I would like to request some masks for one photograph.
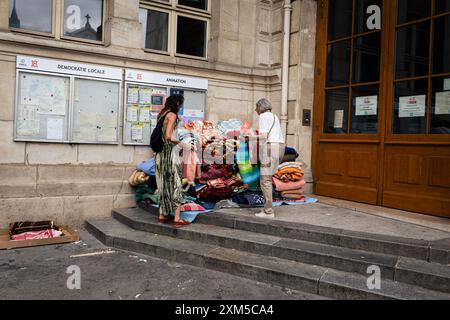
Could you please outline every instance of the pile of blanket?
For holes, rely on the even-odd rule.
[[[276,192],[280,194],[283,199],[296,200],[303,198],[303,188],[306,183],[304,179],[303,180],[304,174],[302,170],[302,164],[298,162],[287,162],[279,165],[278,169],[276,173],[273,177],[273,184]]]

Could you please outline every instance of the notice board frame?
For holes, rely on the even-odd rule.
[[[120,145],[120,103],[122,100],[123,76],[123,69],[119,68],[112,68],[107,66],[86,64],[82,64],[75,62],[37,57],[21,56],[17,56],[16,71],[14,118],[14,141],[21,142],[51,143],[58,144],[81,144],[104,145]],[[65,118],[67,130],[66,139],[58,140],[53,140],[38,138],[25,138],[18,136],[17,131],[18,120],[17,122],[20,92],[19,90],[20,84],[20,73],[39,74],[49,76],[69,78],[69,103],[67,109],[67,114]],[[116,137],[116,141],[112,142],[107,142],[75,140],[72,139],[74,126],[73,119],[74,107],[75,79],[85,79],[97,81],[118,83],[117,109],[115,122],[117,130]],[[81,71],[70,72],[62,71],[56,71],[56,65],[64,65],[64,64],[76,67],[82,66],[86,69],[92,68],[96,70],[103,67],[103,71],[106,76],[86,75]],[[42,69],[36,68],[33,62],[38,61],[40,65],[45,65]]]
[[[206,79],[174,74],[132,69],[125,69],[125,77],[123,93],[123,101],[124,107],[122,123],[123,125],[123,134],[122,132],[123,145],[138,146],[149,146],[148,144],[135,142],[131,141],[127,141],[127,134],[126,130],[128,97],[128,93],[127,89],[129,85],[144,86],[164,88],[167,90],[166,97],[169,97],[171,88],[186,91],[203,92],[205,93],[204,116],[206,115],[207,100],[207,96],[209,81]],[[150,126],[150,135],[154,127],[154,126]]]
[[[144,82],[130,81],[124,81],[123,98],[123,117],[122,121],[123,127],[122,137],[123,141],[123,145],[132,146],[146,146],[150,147],[150,142],[146,143],[145,140],[141,143],[131,140],[131,132],[127,135],[127,127],[128,95],[128,86],[141,86],[163,88],[166,90],[166,98],[168,97],[170,88],[164,85]],[[150,123],[149,134],[149,139],[155,126]],[[143,135],[146,131],[144,128]]]

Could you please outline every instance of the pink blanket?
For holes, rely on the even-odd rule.
[[[300,189],[306,185],[306,181],[305,180],[301,180],[296,182],[284,182],[274,177],[272,178],[274,186],[275,184],[276,191],[281,192],[287,191],[296,190]]]
[[[60,237],[62,234],[62,232],[57,230],[52,229],[48,229],[46,230],[30,232],[27,232],[15,235],[12,236],[12,240],[28,240],[45,239],[57,237]]]

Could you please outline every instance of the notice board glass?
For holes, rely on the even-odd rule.
[[[124,144],[131,145],[150,145],[150,137],[157,123],[157,116],[164,106],[167,95],[167,88],[165,87],[138,84],[134,83],[126,83],[125,93],[124,128]]]
[[[120,83],[115,81],[98,80],[83,78],[74,78],[74,86],[72,130],[72,141],[79,143],[86,143],[113,144],[118,143],[118,123],[120,92]]]
[[[70,101],[70,77],[39,73],[20,71],[18,74],[15,122],[15,139],[24,141],[68,142],[69,109]]]

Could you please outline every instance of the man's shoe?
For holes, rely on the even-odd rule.
[[[264,218],[271,218],[271,219],[275,218],[275,215],[273,214],[266,214],[265,212],[261,212],[254,215],[257,217]]]

